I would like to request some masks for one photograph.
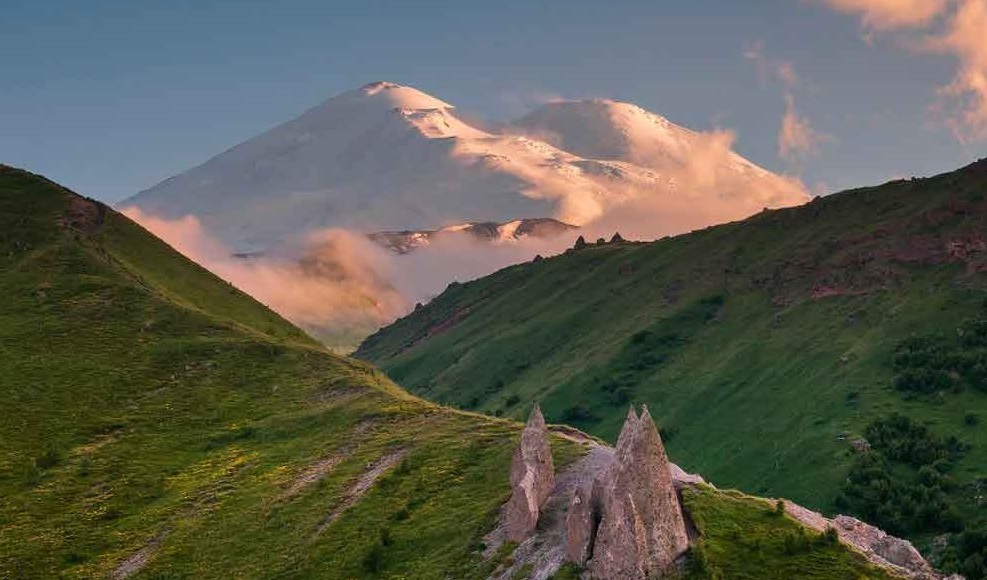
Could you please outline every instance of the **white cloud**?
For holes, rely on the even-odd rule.
[[[759,40],[745,50],[743,56],[754,63],[759,73],[763,85],[768,79],[775,79],[783,86],[785,106],[782,123],[777,136],[778,155],[790,168],[795,168],[807,159],[818,155],[821,144],[833,138],[829,135],[815,130],[809,117],[797,109],[795,102],[795,94],[801,83],[793,62],[766,56],[763,40]]]
[[[792,94],[787,94],[785,99],[786,103],[782,123],[777,139],[779,156],[791,165],[796,164],[808,158],[818,155],[820,145],[831,138],[827,135],[816,131],[812,126],[810,120],[796,109]]]
[[[896,31],[900,34],[919,33],[923,35],[922,41],[905,43],[915,50],[952,56],[959,63],[953,81],[937,90],[938,99],[931,108],[961,142],[987,139],[987,0],[820,0],[828,6],[841,12],[855,14],[860,18],[867,38],[871,38],[874,31],[887,32]]]
[[[948,20],[945,30],[928,38],[925,46],[928,50],[954,56],[960,63],[953,81],[939,90],[940,100],[934,109],[941,115],[958,139],[962,141],[987,139],[987,0],[963,0]]]
[[[950,0],[822,0],[823,3],[840,12],[858,15],[865,30],[870,31],[885,31],[904,28],[912,28],[927,25],[939,15],[946,7]]]

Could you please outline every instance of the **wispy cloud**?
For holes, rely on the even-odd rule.
[[[797,109],[795,101],[795,94],[801,83],[793,62],[768,56],[765,51],[764,40],[758,40],[743,51],[744,58],[754,63],[763,84],[773,79],[782,85],[785,105],[781,126],[777,136],[778,155],[791,168],[797,169],[799,165],[808,159],[817,156],[823,143],[833,138],[829,135],[815,130],[809,117]]]
[[[930,107],[935,116],[941,120],[961,142],[987,139],[987,39],[987,0],[820,0],[826,5],[838,11],[857,15],[861,21],[866,39],[872,40],[874,32],[895,32],[907,35],[921,34],[920,40],[904,43],[914,50],[951,56],[957,60],[957,71],[952,81],[937,90],[937,101]]]
[[[950,0],[820,0],[825,4],[840,12],[858,15],[866,32],[883,31],[924,26],[934,20],[946,7]]]
[[[746,48],[743,53],[744,58],[753,62],[758,71],[762,84],[766,84],[768,80],[774,79],[780,81],[786,90],[792,91],[800,84],[793,62],[767,56],[765,52],[765,45],[763,40],[758,40]]]
[[[789,93],[785,95],[785,110],[777,139],[778,147],[778,155],[790,165],[796,165],[819,154],[820,145],[831,138],[829,135],[816,131],[812,126],[809,118],[802,114],[796,109],[793,96]]]
[[[541,89],[535,89],[525,90],[518,89],[499,92],[499,99],[506,105],[509,110],[509,114],[516,116],[525,114],[542,105],[559,102],[563,102],[567,100],[563,95],[552,91]]]

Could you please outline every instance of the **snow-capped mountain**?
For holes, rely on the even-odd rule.
[[[265,248],[291,236],[328,227],[341,227],[367,232],[402,230],[433,231],[450,224],[487,222],[504,223],[515,219],[549,216],[566,223],[583,225],[632,200],[646,200],[660,211],[662,204],[717,205],[716,219],[744,217],[765,207],[803,203],[806,194],[797,184],[762,169],[733,153],[718,135],[690,131],[632,105],[607,100],[550,104],[494,133],[462,120],[452,105],[410,87],[380,81],[337,96],[299,116],[123,202],[160,217],[175,218],[190,214],[234,249],[244,251]]]
[[[711,147],[726,144],[718,141],[715,134],[701,133],[679,126],[662,117],[632,104],[608,100],[595,99],[584,101],[565,101],[546,104],[514,123],[513,127],[523,133],[535,135],[559,148],[588,159],[622,161],[674,177],[682,173]],[[779,205],[791,200],[791,184],[745,159],[732,151],[726,151],[714,169],[727,195],[733,189],[765,205]]]

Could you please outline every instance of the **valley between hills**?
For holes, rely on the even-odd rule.
[[[699,473],[716,483],[765,495],[788,497],[819,510],[848,512],[915,541],[928,554],[960,559],[947,545],[960,529],[983,529],[986,444],[982,423],[987,417],[987,242],[987,160],[959,170],[929,178],[904,180],[830,195],[798,207],[764,211],[747,219],[649,243],[590,241],[557,256],[512,266],[478,280],[449,286],[438,298],[365,340],[355,355],[379,366],[411,392],[454,407],[521,419],[532,401],[540,402],[548,420],[570,424],[613,442],[630,401],[650,405],[670,453],[688,471]]]
[[[517,490],[512,473],[524,416],[540,400],[550,424],[543,435],[560,478],[614,438],[630,403],[648,403],[665,443],[671,460],[717,486],[688,477],[675,496],[693,532],[674,574],[689,578],[887,578],[908,575],[898,568],[881,566],[834,530],[804,524],[815,516],[799,507],[844,511],[912,538],[946,572],[956,570],[976,579],[977,527],[982,508],[974,491],[983,466],[980,373],[985,170],[982,162],[953,174],[853,192],[651,244],[615,241],[512,267],[471,283],[453,285],[440,298],[368,339],[356,354],[384,368],[332,353],[249,296],[187,259],[117,212],[32,173],[0,167],[0,343],[0,401],[6,413],[0,429],[0,575],[7,577],[482,578],[579,577],[587,571],[571,561],[550,570],[524,560],[523,542],[542,542],[537,525],[521,543],[486,544]],[[917,504],[913,520],[890,520],[863,487],[841,489],[840,481],[856,482],[859,477],[888,477],[888,502],[907,501],[915,488],[952,510],[963,525],[932,519]],[[866,228],[857,217],[865,210],[885,223]]]

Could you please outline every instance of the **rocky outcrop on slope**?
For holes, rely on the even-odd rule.
[[[519,542],[508,563],[499,566],[488,576],[492,580],[509,580],[522,571],[533,580],[548,580],[566,560],[579,564],[584,570],[583,577],[596,579],[656,577],[667,571],[687,547],[687,528],[677,495],[666,492],[698,485],[709,486],[700,476],[688,473],[667,460],[659,436],[646,408],[640,417],[631,409],[615,449],[606,445],[571,427],[553,426],[552,433],[583,445],[588,453],[560,473],[533,521],[527,520],[532,527]],[[848,516],[837,516],[832,519],[793,503],[784,502],[787,513],[806,526],[821,532],[834,527],[842,542],[896,576],[917,580],[963,580],[958,575],[947,576],[935,571],[907,541],[889,535],[877,528]],[[484,537],[484,558],[491,559],[509,538],[508,533],[511,502],[504,506],[500,523]],[[630,523],[630,533],[620,534],[620,543],[606,540],[605,521]],[[666,467],[667,478],[658,470],[652,484],[641,490],[632,481],[647,478],[663,463]],[[519,445],[512,477],[525,477],[518,458],[524,456]],[[533,412],[528,424],[543,425],[540,413]],[[611,545],[611,559],[601,558],[606,545]],[[615,562],[624,562],[630,569],[616,567]],[[613,515],[615,511],[632,516],[623,518]]]
[[[552,218],[525,218],[506,222],[471,222],[434,229],[387,231],[374,232],[366,235],[369,239],[391,252],[402,255],[422,249],[439,240],[447,240],[455,242],[469,241],[490,243],[503,242],[516,242],[527,238],[542,239],[551,239],[579,228]]]
[[[956,580],[962,578],[957,575],[947,576],[936,571],[922,556],[909,541],[890,535],[878,528],[850,516],[838,515],[831,519],[797,504],[786,502],[785,507],[788,514],[806,526],[821,531],[831,528],[837,532],[842,542],[865,556],[873,563],[891,571],[897,575],[915,580]]]
[[[688,549],[688,538],[684,520],[665,451],[656,426],[645,406],[640,417],[631,409],[618,438],[613,463],[595,479],[589,492],[585,487],[574,493],[567,519],[567,554],[570,560],[580,564],[586,563],[595,578],[646,579],[669,571],[676,559]]]
[[[513,457],[510,474],[512,494],[506,508],[506,521],[508,538],[514,541],[520,541],[527,537],[536,527],[540,509],[547,499],[555,485],[554,469],[545,421],[537,404],[531,413]]]

